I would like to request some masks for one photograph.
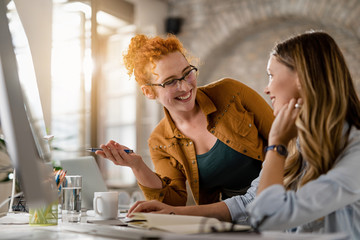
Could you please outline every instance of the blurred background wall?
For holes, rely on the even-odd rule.
[[[360,93],[360,0],[228,0],[171,0],[169,4],[169,16],[183,18],[182,30],[178,35],[186,47],[190,49],[193,55],[200,57],[202,64],[200,68],[199,84],[204,84],[225,76],[234,78],[245,83],[262,94],[267,83],[266,66],[270,51],[276,42],[295,34],[302,33],[309,30],[324,30],[334,37],[342,49],[354,78],[358,92]],[[264,94],[264,98],[268,100]]]

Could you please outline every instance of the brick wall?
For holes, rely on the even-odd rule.
[[[268,101],[268,97],[263,94],[263,90],[267,83],[266,66],[269,54],[276,41],[282,40],[292,35],[312,29],[321,29],[332,35],[338,43],[344,54],[355,81],[358,93],[360,92],[360,0],[170,0],[169,5],[169,15],[184,18],[182,29],[178,36],[192,55],[199,57],[201,61],[200,65],[199,86],[223,77],[232,77],[241,81],[258,91]]]

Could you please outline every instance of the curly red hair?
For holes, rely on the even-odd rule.
[[[177,51],[181,53],[185,56],[186,52],[181,42],[173,35],[169,35],[165,38],[159,37],[159,36],[150,38],[142,34],[138,34],[131,39],[128,50],[123,57],[125,66],[127,70],[130,77],[133,73],[136,81],[139,85],[143,85],[150,82],[151,75],[156,67],[156,62],[166,55]]]

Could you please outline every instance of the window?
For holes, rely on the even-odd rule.
[[[138,138],[136,133],[137,123],[136,99],[138,95],[136,81],[129,79],[122,61],[122,55],[134,35],[135,27],[131,24],[133,16],[133,5],[129,2],[120,0],[116,1],[77,1],[53,0],[52,48],[51,53],[51,90],[48,99],[51,98],[51,128],[48,132],[55,136],[51,143],[52,150],[52,157],[56,162],[60,159],[72,158],[92,154],[84,151],[89,147],[96,147],[112,139],[131,148],[136,151]],[[135,186],[135,178],[130,169],[114,165],[110,160],[98,159],[99,164],[109,185],[114,186]],[[94,48],[93,34],[94,30],[92,12],[96,12],[96,43],[100,47]],[[94,63],[96,63],[100,74],[93,76]],[[92,126],[92,120],[95,115],[98,120],[96,126]],[[96,136],[96,146],[94,145],[93,136]],[[18,50],[18,55],[22,55],[20,46]],[[96,7],[96,11],[91,8],[92,3]],[[21,45],[21,35],[18,40]]]
[[[124,66],[122,56],[123,52],[127,47],[134,33],[131,27],[125,27],[125,30],[112,35],[106,39],[106,43],[105,60],[102,66],[102,77],[100,101],[103,108],[100,109],[101,114],[101,118],[100,122],[103,130],[99,137],[100,142],[105,143],[111,139],[136,151],[136,91],[137,86],[134,79],[130,79]],[[111,187],[118,187],[131,186],[135,184],[135,178],[130,168],[120,166],[116,166],[113,162],[106,160],[104,163],[106,172],[107,184]]]
[[[72,3],[54,3],[53,8],[53,33],[52,56],[52,71],[51,90],[52,100],[51,113],[52,117],[51,132],[55,137],[52,143],[54,159],[62,159],[85,155],[84,149],[90,144],[89,134],[90,110],[91,70],[91,37],[90,32],[91,9],[89,5],[74,2]]]
[[[97,25],[97,47],[96,52],[92,52],[91,5],[81,2],[63,2],[54,3],[53,20],[52,80],[52,133],[55,137],[52,144],[55,159],[61,159],[85,155],[84,148],[91,147],[91,134],[95,131],[97,146],[112,139],[131,148],[136,150],[136,82],[130,80],[122,63],[122,53],[127,47],[134,32],[134,26],[119,18],[102,11],[110,8],[98,3],[94,4],[99,8],[96,15]],[[99,159],[99,163],[102,169],[105,178],[110,186],[135,185],[135,179],[130,169],[114,165],[111,161]],[[92,89],[93,59],[98,65],[100,74],[95,78],[97,90]],[[96,129],[91,129],[91,114],[95,114],[98,119]],[[92,104],[96,104],[98,111],[96,112],[91,108]],[[116,3],[121,4],[121,0]]]

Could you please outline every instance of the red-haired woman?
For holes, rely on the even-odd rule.
[[[187,200],[186,181],[188,182],[195,200],[197,204],[213,203],[232,196],[245,193],[253,179],[257,177],[260,171],[264,155],[263,149],[266,144],[271,125],[274,119],[272,110],[262,97],[253,90],[240,82],[229,78],[223,79],[202,87],[197,87],[197,80],[198,68],[192,64],[179,40],[174,36],[150,38],[144,35],[137,35],[132,39],[127,52],[124,56],[125,65],[130,75],[134,74],[136,80],[145,96],[160,103],[164,108],[165,116],[153,131],[148,141],[151,157],[156,171],[154,172],[144,163],[140,155],[134,153],[128,154],[123,151],[126,147],[112,140],[105,144],[101,145],[102,150],[95,153],[110,160],[117,165],[126,166],[131,168],[147,200],[155,199],[171,205],[185,205]]]

